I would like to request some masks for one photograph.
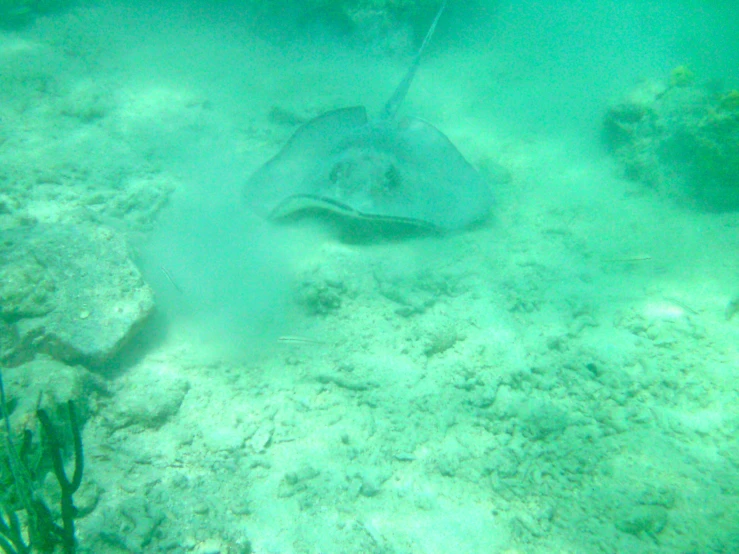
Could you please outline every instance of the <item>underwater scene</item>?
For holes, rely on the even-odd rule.
[[[739,551],[739,3],[702,0],[181,0],[0,0],[0,553],[391,554],[728,554]]]

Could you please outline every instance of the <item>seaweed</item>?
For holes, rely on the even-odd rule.
[[[0,549],[6,554],[54,553],[60,548],[64,554],[76,553],[75,522],[77,510],[72,497],[81,485],[84,465],[82,440],[74,404],[71,400],[67,402],[67,413],[72,434],[74,453],[74,471],[70,481],[65,470],[62,455],[62,444],[47,411],[39,407],[35,412],[41,428],[41,443],[34,443],[32,431],[25,429],[18,449],[10,423],[10,412],[0,372],[0,414],[3,420],[5,435],[5,458],[0,461]],[[57,522],[46,502],[35,488],[50,466],[53,471],[60,489],[60,502],[61,522]],[[26,514],[22,522],[19,513]]]

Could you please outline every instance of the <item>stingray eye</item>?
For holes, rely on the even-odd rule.
[[[330,172],[329,177],[330,181],[335,184],[337,181],[339,177],[340,168],[339,164],[333,166]]]
[[[332,183],[336,184],[346,179],[350,172],[350,166],[349,162],[343,162],[336,163],[332,168],[329,175],[329,178]]]
[[[384,177],[385,183],[385,187],[386,191],[393,191],[400,188],[402,184],[402,180],[399,171],[396,166],[391,164],[385,172]]]

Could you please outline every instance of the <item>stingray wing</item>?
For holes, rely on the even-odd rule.
[[[493,198],[489,186],[478,172],[469,163],[445,135],[428,122],[414,117],[406,117],[396,123],[388,122],[375,127],[374,135],[382,137],[373,140],[394,162],[394,170],[388,173],[392,175],[397,171],[397,189],[391,196],[377,198],[375,208],[378,212],[421,220],[442,229],[451,230],[463,228],[488,216],[493,203]]]
[[[263,217],[272,217],[275,209],[293,195],[308,195],[315,194],[315,178],[327,160],[332,158],[340,145],[359,130],[367,126],[367,115],[364,107],[351,107],[328,112],[309,121],[300,127],[278,153],[255,172],[248,181],[245,188],[246,201]]]

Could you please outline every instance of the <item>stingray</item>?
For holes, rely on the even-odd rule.
[[[482,177],[441,131],[422,119],[409,116],[397,118],[397,113],[406,96],[420,63],[423,52],[431,38],[445,6],[443,2],[406,74],[386,104],[380,118],[370,120],[363,106],[342,108],[325,113],[301,125],[278,153],[251,176],[246,185],[246,198],[256,212],[270,219],[280,220],[309,212],[325,213],[345,220],[404,226],[444,232],[461,229],[486,218],[493,203],[491,191]]]

